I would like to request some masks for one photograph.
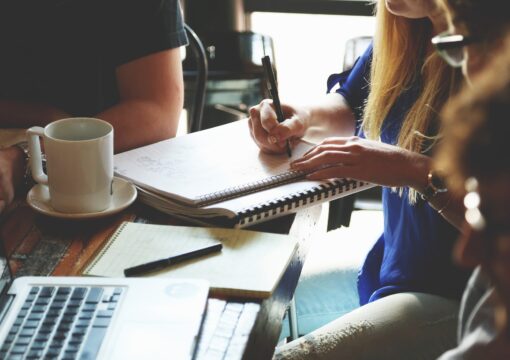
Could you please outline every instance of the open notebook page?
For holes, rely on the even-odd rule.
[[[221,191],[230,188],[260,181],[289,171],[289,164],[291,160],[301,157],[312,145],[303,141],[298,141],[293,145],[292,158],[288,158],[286,154],[274,155],[262,153],[251,138],[246,120],[242,120],[225,125],[175,138],[146,146],[115,155],[115,169],[116,175],[126,178],[139,186],[168,197],[190,204],[199,202],[201,196]]]
[[[211,292],[223,295],[231,295],[253,297],[268,297],[274,289],[294,254],[297,244],[296,240],[292,236],[233,229],[190,227],[129,223],[124,223],[112,237],[102,253],[83,271],[83,275],[122,277],[125,268],[171,256],[184,248],[192,249],[202,247],[218,241],[224,244],[221,252],[171,266],[167,269],[146,275],[179,278],[199,278],[209,280],[211,287]]]
[[[218,243],[219,241],[207,235],[196,235],[184,228],[178,227],[171,227],[163,225],[153,225],[127,222],[123,222],[119,227],[107,241],[105,245],[89,265],[85,267],[83,274],[89,275],[119,277],[123,277],[125,268],[145,263],[186,253]]]

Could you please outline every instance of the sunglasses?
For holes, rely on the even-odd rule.
[[[466,36],[458,34],[452,34],[449,32],[444,32],[432,38],[431,41],[433,45],[438,53],[447,63],[453,67],[461,67],[465,60],[464,47],[467,45],[474,43],[479,40],[474,37],[470,36]]]

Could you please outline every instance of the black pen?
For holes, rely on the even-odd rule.
[[[278,122],[281,123],[285,120],[284,117],[279,97],[278,92],[276,81],[273,70],[271,62],[270,57],[266,55],[262,58],[262,62],[269,82],[269,91],[273,100]],[[287,139],[286,144],[286,148],[288,157],[291,157],[291,151],[289,139]]]
[[[218,243],[210,246],[186,253],[178,255],[163,259],[158,260],[143,264],[128,268],[124,269],[124,274],[126,277],[130,277],[143,274],[149,272],[155,271],[166,267],[172,265],[188,260],[193,259],[215,252],[221,251],[222,247],[222,243]]]

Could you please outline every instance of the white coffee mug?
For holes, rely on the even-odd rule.
[[[45,127],[33,127],[27,130],[27,137],[31,159],[31,171],[34,179],[38,184],[48,185],[51,205],[56,211],[67,213],[89,213],[102,211],[109,207],[112,199],[113,191],[113,128],[109,123],[99,119],[82,117],[58,120],[49,124]],[[43,172],[40,141],[39,137],[43,137],[46,158],[47,174]]]

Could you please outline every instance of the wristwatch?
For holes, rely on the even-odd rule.
[[[25,169],[23,179],[23,187],[28,190],[32,187],[35,183],[32,177],[30,166],[30,154],[27,141],[23,141],[16,144],[14,146],[18,147],[23,152],[24,156],[24,167]]]
[[[438,174],[431,170],[427,176],[427,185],[422,194],[423,199],[428,201],[436,196],[441,193],[446,193],[448,190],[445,183],[444,179]]]

